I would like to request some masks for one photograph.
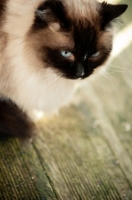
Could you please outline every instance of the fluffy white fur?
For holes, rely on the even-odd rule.
[[[47,113],[58,109],[61,105],[66,103],[71,97],[73,93],[74,87],[77,81],[63,79],[59,76],[51,69],[44,69],[43,66],[41,68],[42,63],[39,62],[31,50],[27,56],[28,51],[26,45],[26,34],[28,33],[29,29],[33,22],[35,11],[38,6],[44,0],[10,0],[7,5],[7,12],[5,22],[2,28],[3,36],[4,38],[6,33],[6,47],[3,52],[0,52],[1,56],[0,65],[0,94],[13,100],[19,106],[25,111],[30,111],[34,109],[41,110]],[[40,67],[36,67],[37,64]],[[4,59],[2,63],[3,57]]]
[[[3,25],[0,32],[1,37],[0,46],[0,96],[12,99],[17,105],[25,111],[29,112],[34,109],[40,110],[46,113],[56,110],[62,105],[69,101],[73,93],[75,86],[78,81],[65,79],[56,74],[52,69],[44,69],[43,65],[35,55],[35,53],[27,45],[26,36],[29,30],[33,23],[35,11],[40,4],[44,0],[9,0],[7,3],[7,9]],[[83,16],[83,10],[80,10],[80,6],[79,5],[83,2],[85,6],[85,2],[89,0],[67,0],[67,4],[71,4],[71,8],[76,5],[77,9],[75,10],[82,12]],[[89,1],[89,6],[94,6],[96,1],[90,0]],[[3,47],[3,43],[6,45]],[[83,9],[85,7],[81,7]]]

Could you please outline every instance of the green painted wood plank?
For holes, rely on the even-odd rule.
[[[1,160],[0,169],[0,199],[3,200],[7,200],[24,199],[31,200],[35,199],[42,200],[50,199],[52,200],[56,199],[54,193],[50,184],[47,178],[46,173],[43,169],[39,161],[35,151],[33,149],[31,144],[30,143],[26,144],[23,144],[23,145],[16,140],[10,139],[12,140],[6,141],[0,141],[0,162]]]
[[[36,147],[41,153],[44,148],[47,155],[41,155],[41,161],[45,166],[45,161],[47,166],[47,170],[50,175],[59,194],[61,199],[70,199],[70,195],[74,199],[80,199],[78,198],[87,199],[97,198],[100,199],[123,199],[126,194],[126,198],[130,199],[132,192],[128,181],[125,176],[122,172],[122,168],[120,166],[119,159],[118,155],[115,155],[114,151],[104,136],[103,130],[95,119],[95,117],[91,118],[93,114],[93,108],[87,106],[86,102],[80,102],[79,105],[71,107],[68,111],[64,111],[61,115],[61,119],[56,117],[47,124],[47,127],[45,121],[41,125],[42,131],[45,130],[44,136],[45,137],[41,136],[41,140],[37,139],[35,142]],[[51,165],[52,162],[52,169],[50,169],[48,165]],[[50,156],[51,161],[48,160]],[[108,135],[109,133],[108,129],[107,131]],[[44,162],[42,161],[44,156]],[[93,102],[93,106],[95,105]]]

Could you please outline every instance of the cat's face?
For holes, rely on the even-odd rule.
[[[79,1],[71,0],[62,1],[60,0],[48,0],[40,5],[37,9],[35,18],[34,23],[31,29],[30,34],[31,43],[32,47],[43,64],[44,67],[51,68],[57,73],[61,76],[71,79],[85,78],[92,74],[96,68],[104,64],[109,56],[112,49],[112,41],[113,37],[112,24],[111,22],[125,11],[128,5],[119,5],[113,6],[109,4],[103,3],[99,3],[93,0],[77,0]]]

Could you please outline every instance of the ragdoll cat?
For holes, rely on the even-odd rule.
[[[43,111],[45,113],[53,111],[68,102],[71,97],[76,84],[82,79],[89,77],[91,74],[95,73],[97,68],[106,62],[112,50],[113,28],[113,21],[123,13],[127,9],[127,5],[123,4],[116,5],[112,5],[105,2],[100,3],[94,0],[0,0],[0,135],[4,136],[8,135],[12,136],[19,135],[30,135],[35,129],[32,122],[29,118],[29,112],[35,109]]]

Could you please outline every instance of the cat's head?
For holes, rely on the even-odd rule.
[[[33,41],[33,47],[38,57],[43,64],[44,68],[51,68],[57,72],[61,76],[71,79],[85,78],[92,74],[96,68],[100,66],[105,63],[109,56],[112,49],[113,30],[113,21],[118,17],[127,9],[127,5],[122,4],[116,5],[107,4],[106,2],[100,3],[96,1],[92,0],[47,0],[39,6],[36,11],[34,22],[30,33],[30,37]]]

